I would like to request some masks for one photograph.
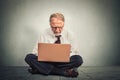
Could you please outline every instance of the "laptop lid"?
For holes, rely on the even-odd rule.
[[[71,45],[69,44],[58,44],[44,43],[38,43],[38,61],[42,61],[53,62],[68,62],[70,61],[69,57],[70,59],[70,53]]]

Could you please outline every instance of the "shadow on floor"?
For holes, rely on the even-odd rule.
[[[78,69],[79,73],[79,76],[76,78],[71,78],[59,76],[51,75],[47,76],[39,74],[33,74],[35,75],[30,74],[27,70],[28,67],[24,66],[19,66],[15,67],[0,67],[0,80],[120,80],[120,67],[118,66],[102,67],[87,67],[83,66]]]

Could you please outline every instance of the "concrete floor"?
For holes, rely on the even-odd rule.
[[[83,66],[78,69],[79,71],[79,76],[76,78],[70,78],[59,76],[54,76],[52,75],[46,76],[39,74],[33,74],[35,75],[30,74],[27,70],[28,67],[22,66],[23,67],[17,66],[19,67],[0,67],[0,80],[120,80],[120,66],[103,67],[87,67]]]

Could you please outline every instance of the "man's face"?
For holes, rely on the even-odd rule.
[[[55,17],[51,18],[50,24],[51,28],[55,35],[59,35],[61,32],[64,26],[64,23],[61,19],[57,18],[53,18]]]

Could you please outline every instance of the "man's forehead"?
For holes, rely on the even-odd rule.
[[[59,22],[57,23],[63,22],[61,18],[59,18],[53,17],[52,19],[51,17],[51,22]]]

